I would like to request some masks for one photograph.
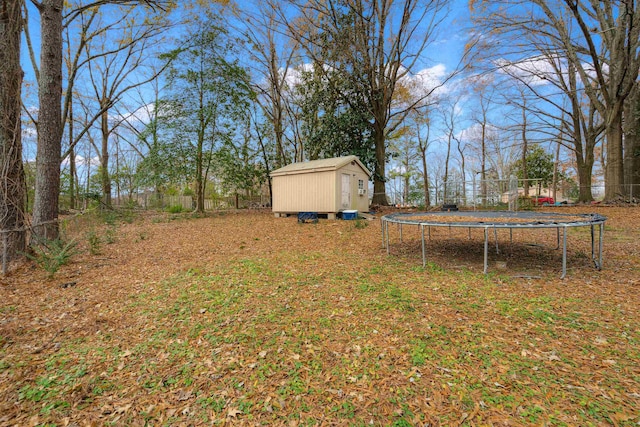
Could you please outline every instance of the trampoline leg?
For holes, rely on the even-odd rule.
[[[513,229],[511,228],[509,228],[510,234],[510,244],[514,243],[513,242]]]
[[[494,238],[495,242],[496,254],[498,254],[500,253],[498,245],[497,229],[495,227],[494,230]]]
[[[468,240],[471,240],[471,229],[469,226],[468,231]]]
[[[398,226],[399,234],[399,238],[401,244],[403,240],[403,236],[402,232],[403,230],[402,228],[402,224],[399,223]]]
[[[382,220],[381,221],[381,232],[382,248],[386,248],[385,241],[385,225],[386,221]]]
[[[555,249],[556,250],[560,248],[560,235],[559,228],[556,228],[557,240],[557,245]],[[565,231],[566,233],[566,228]]]
[[[595,226],[592,224],[590,228],[591,238],[591,249],[592,261],[594,264],[595,268],[598,268],[598,262],[596,261],[595,250]]]
[[[390,248],[389,229],[389,225],[387,224],[385,228],[386,228],[386,244],[387,254],[390,254]]]
[[[431,240],[431,229],[429,225],[428,227],[428,238],[430,242]]]
[[[599,261],[598,270],[602,270],[603,260],[603,241],[604,223],[602,223],[598,226],[600,227],[599,232],[600,230],[599,243]]]
[[[422,250],[422,254],[423,268],[426,267],[426,253],[425,246],[424,229],[424,225],[421,224],[420,226],[421,230],[421,236]]]
[[[561,279],[564,279],[566,275],[566,268],[567,248],[567,226],[563,227],[563,249],[562,268],[562,272]]]
[[[488,270],[488,229],[484,227],[484,274],[487,274]]]

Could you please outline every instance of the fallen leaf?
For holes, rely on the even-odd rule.
[[[187,391],[181,390],[177,393],[177,400],[180,401],[185,401],[191,398],[192,396],[192,391],[188,390]]]
[[[230,417],[235,418],[239,415],[243,413],[242,411],[236,408],[229,408],[228,412],[227,413],[227,417]]]
[[[132,404],[130,403],[125,405],[124,405],[117,407],[116,407],[114,412],[117,414],[123,414],[127,412],[132,406]]]

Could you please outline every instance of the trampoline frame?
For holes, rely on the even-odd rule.
[[[398,224],[400,239],[402,243],[402,225],[414,225],[420,227],[423,268],[426,263],[425,226],[428,230],[429,241],[431,237],[431,227],[468,228],[470,237],[472,228],[484,229],[484,274],[488,274],[488,262],[489,230],[494,231],[496,249],[499,253],[497,234],[498,229],[509,229],[511,240],[513,236],[513,229],[548,229],[555,228],[557,236],[557,250],[560,246],[560,232],[562,228],[562,272],[561,279],[566,278],[567,262],[567,229],[571,227],[590,227],[591,235],[591,255],[594,266],[597,270],[601,270],[603,263],[603,248],[604,224],[607,218],[601,215],[593,213],[587,214],[573,214],[549,212],[514,211],[469,211],[447,212],[431,212],[394,213],[385,215],[381,218],[382,246],[390,255],[390,245],[389,224]],[[470,221],[431,221],[426,218],[431,217],[468,217]],[[530,220],[523,222],[516,222],[500,221],[501,218],[523,220]],[[596,248],[595,227],[599,226],[597,253]],[[421,217],[417,219],[410,218]]]

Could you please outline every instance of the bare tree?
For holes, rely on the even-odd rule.
[[[607,147],[607,159],[605,171],[605,199],[610,200],[618,195],[628,193],[624,187],[623,124],[624,102],[634,89],[640,68],[640,3],[631,1],[621,1],[579,2],[575,0],[564,0],[565,5],[578,28],[582,43],[575,43],[565,22],[557,18],[557,11],[553,11],[541,0],[537,0],[549,20],[557,31],[565,47],[570,61],[575,67],[584,83],[585,91],[600,114],[604,118]],[[600,40],[602,48],[598,50],[597,45]],[[585,59],[589,60],[585,66]]]
[[[389,0],[331,0],[327,1],[315,0],[308,1],[290,0],[297,6],[300,13],[292,19],[286,16],[280,17],[288,22],[289,30],[305,49],[308,57],[319,65],[317,69],[325,69],[341,73],[359,89],[360,98],[368,108],[372,121],[371,125],[375,148],[374,192],[372,204],[388,205],[385,191],[387,151],[387,138],[403,121],[414,106],[399,108],[394,102],[398,82],[406,76],[415,73],[425,52],[444,16],[447,2],[440,0],[417,1],[407,0],[396,2]],[[415,105],[419,104],[434,91],[425,92],[423,99],[416,100]]]
[[[631,94],[625,103],[624,122],[624,158],[625,184],[630,188],[631,196],[637,199],[640,197],[640,87],[636,86]]]
[[[527,160],[529,142],[528,135],[528,122],[527,99],[524,93],[521,92],[521,97],[522,101],[520,105],[521,118],[520,127],[520,132],[522,147],[521,163],[524,192],[525,197],[529,196],[529,186],[530,188],[529,176],[526,158]]]
[[[517,48],[521,55],[525,52],[541,52],[566,59],[579,78],[580,86],[603,121],[606,137],[605,199],[612,199],[624,193],[623,128],[624,103],[635,87],[640,65],[640,2],[606,0],[601,1],[549,0],[513,1],[508,9],[503,8],[503,2],[495,0],[479,0],[470,3],[478,22],[495,34],[507,36],[513,53]],[[485,39],[491,39],[485,31]]]
[[[123,118],[121,125],[122,129],[118,132],[119,136],[142,161],[144,171],[141,177],[145,185],[152,188],[156,199],[160,200],[162,188],[165,184],[162,163],[153,159],[159,154],[161,144],[160,113],[161,109],[160,90],[160,83],[158,79],[151,81],[151,86],[144,89],[140,87],[135,88],[136,98],[134,103],[140,107],[130,109],[126,112],[122,111],[120,106],[115,106],[119,116]],[[154,69],[152,73],[157,73]]]
[[[65,2],[61,0],[30,0],[39,11],[41,24],[40,33],[40,61],[38,73],[39,96],[38,131],[38,143],[36,161],[36,187],[32,220],[34,231],[33,237],[37,239],[54,239],[58,237],[58,205],[60,184],[61,143],[64,123],[61,102],[63,90],[62,85],[63,79],[62,75],[63,29],[72,22],[85,11],[107,4],[142,4],[154,8],[169,4],[168,0],[102,0],[91,2],[74,4],[65,15]]]
[[[464,181],[464,155],[462,151],[463,142],[460,138],[459,128],[457,126],[460,119],[460,98],[452,97],[449,101],[445,102],[440,105],[440,112],[442,116],[443,129],[446,146],[446,152],[444,164],[444,172],[442,178],[444,203],[446,203],[451,190],[449,182],[453,175],[451,171],[452,150],[456,149],[461,157],[459,158],[462,168],[460,180]]]
[[[409,203],[411,198],[410,191],[412,182],[414,178],[419,172],[416,167],[416,160],[419,156],[416,131],[416,127],[413,126],[407,121],[404,126],[398,128],[394,134],[390,136],[390,145],[389,149],[394,153],[394,162],[398,165],[389,173],[391,180],[398,177],[402,179],[402,194],[399,202],[405,205]]]
[[[260,0],[253,3],[246,3],[241,16],[245,18],[246,26],[241,30],[248,41],[247,45],[251,59],[251,70],[260,77],[253,87],[258,95],[257,99],[265,115],[271,124],[275,145],[275,168],[283,166],[287,163],[287,158],[285,144],[286,116],[289,111],[288,104],[289,81],[291,77],[293,64],[298,50],[296,39],[284,37],[283,33],[286,29],[281,27],[278,17],[278,10],[283,7],[283,3],[273,0]],[[294,161],[302,160],[302,147],[294,146]]]
[[[415,130],[416,139],[418,144],[421,166],[421,172],[423,187],[425,208],[427,209],[431,206],[429,172],[428,168],[427,153],[431,140],[430,139],[431,124],[430,109],[425,108],[424,110],[417,110],[412,113]]]
[[[136,22],[131,20],[134,7],[130,6],[119,13],[126,19],[121,19],[121,25],[112,26],[113,33],[103,32],[103,36],[99,38],[94,38],[96,45],[89,43],[85,44],[86,56],[92,58],[91,51],[109,52],[92,59],[88,71],[90,86],[93,93],[92,102],[96,103],[96,109],[99,113],[99,121],[101,141],[98,153],[101,163],[101,178],[103,198],[103,206],[111,208],[110,148],[109,141],[112,134],[126,118],[122,116],[113,119],[109,114],[126,93],[133,89],[146,84],[157,78],[164,68],[155,69],[153,73],[148,73],[141,78],[141,72],[135,78],[132,74],[140,72],[142,68],[153,60],[154,46],[160,41],[158,37],[166,27],[165,23],[150,21]],[[117,39],[115,44],[110,44],[109,37]],[[113,37],[116,31],[119,37]]]
[[[480,195],[482,200],[486,200],[487,196],[487,173],[489,160],[488,157],[488,149],[489,131],[491,127],[490,116],[492,107],[497,104],[494,102],[495,80],[488,75],[475,75],[470,79],[471,83],[471,95],[476,102],[471,114],[471,119],[475,127],[479,129],[478,133],[473,138],[477,144],[477,151],[479,152],[480,166],[480,170],[475,172],[480,173]]]
[[[23,18],[21,13],[22,5],[22,0],[1,0],[0,5],[0,240],[0,244],[3,249],[2,260],[4,274],[8,261],[16,259],[25,248],[25,180],[22,159],[21,120],[21,99],[22,69],[20,63],[20,55],[21,35]]]
[[[539,124],[535,131],[548,140],[556,140],[560,134],[559,143],[574,153],[579,185],[579,201],[586,202],[593,200],[591,189],[592,172],[595,161],[594,150],[604,129],[604,124],[593,103],[591,103],[579,86],[579,77],[573,65],[555,52],[539,47],[543,54],[535,58],[528,58],[516,62],[506,61],[501,64],[500,70],[511,78],[520,94],[517,99],[521,99],[520,108],[526,108],[532,116],[536,117]],[[556,93],[550,92],[557,89]]]
[[[38,87],[39,110],[38,115],[38,137],[36,161],[36,174],[35,193],[32,222],[34,229],[33,237],[41,239],[54,239],[58,237],[58,206],[60,183],[60,164],[61,158],[62,120],[61,100],[62,88],[62,25],[63,0],[44,0],[39,2],[31,1],[39,10],[41,22],[40,36],[42,41],[41,48]]]

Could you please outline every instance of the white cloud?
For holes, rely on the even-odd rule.
[[[482,133],[482,125],[479,123],[473,123],[468,127],[464,129],[459,132],[458,137],[463,140],[468,140],[472,141],[476,140],[480,140]],[[492,138],[499,134],[500,131],[499,128],[489,123],[487,123],[484,131],[487,138]]]
[[[499,67],[500,72],[517,79],[533,87],[551,84],[558,86],[563,80],[565,86],[569,86],[568,79],[568,61],[560,56],[552,57],[539,55],[514,61],[503,59],[498,60],[494,63]],[[589,79],[596,80],[596,75],[595,69],[591,63],[582,63],[581,66],[585,72]],[[608,64],[603,64],[602,70],[605,76],[608,74]],[[575,75],[578,85],[582,85],[582,80],[579,74]]]
[[[302,82],[302,73],[308,73],[313,71],[313,65],[310,63],[305,63],[289,69],[288,70],[282,69],[279,70],[282,77],[286,71],[286,76],[285,81],[290,88],[300,85]]]
[[[110,118],[117,122],[127,122],[130,126],[134,126],[139,123],[144,125],[149,123],[151,120],[151,115],[155,110],[155,103],[151,103],[142,106],[136,110],[130,113],[124,114],[118,114]]]
[[[76,155],[75,160],[76,165],[81,166],[88,166],[86,165],[95,166],[100,166],[100,162],[99,157],[95,156],[88,159],[82,156],[78,155]],[[68,166],[70,162],[68,158],[67,158],[62,161],[62,166]]]
[[[432,67],[423,69],[416,74],[415,79],[426,90],[432,90],[438,87],[443,85],[443,79],[447,76],[446,67],[444,64],[440,63]]]
[[[524,82],[532,86],[538,86],[545,85],[558,80],[558,76],[557,71],[550,58],[542,56],[536,56],[515,61],[511,61],[504,59],[497,60],[496,64],[501,72]],[[559,65],[562,70],[566,68],[561,59]]]
[[[400,80],[401,84],[409,88],[414,92],[416,96],[423,96],[432,92],[435,95],[439,95],[447,92],[448,90],[444,85],[444,81],[447,77],[447,73],[445,64],[439,63],[432,67],[421,69],[416,74],[406,73]],[[407,69],[400,69],[400,73],[405,73]]]
[[[37,131],[35,127],[26,125],[28,126],[22,126],[22,137],[25,138],[36,138],[37,136]]]

